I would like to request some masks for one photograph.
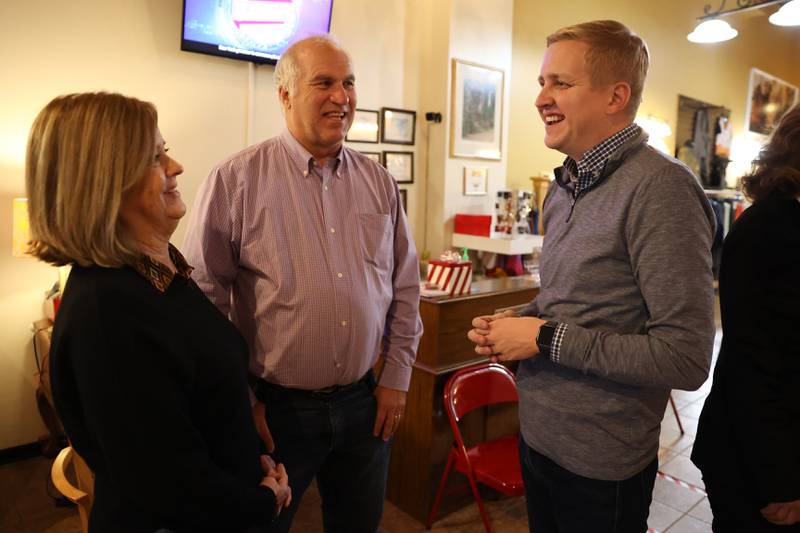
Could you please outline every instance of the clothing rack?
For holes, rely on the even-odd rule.
[[[711,198],[737,200],[744,201],[745,199],[744,195],[740,191],[733,189],[703,189],[704,193]]]
[[[721,263],[722,247],[724,240],[735,221],[747,206],[747,201],[744,195],[740,191],[733,189],[714,189],[707,188],[703,189],[716,218],[717,226],[711,249],[712,255],[712,266],[714,274],[714,278],[718,279],[720,263]]]

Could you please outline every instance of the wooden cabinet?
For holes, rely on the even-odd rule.
[[[456,297],[421,298],[420,309],[424,329],[409,389],[404,420],[395,436],[392,452],[387,489],[387,498],[401,509],[421,522],[426,520],[453,439],[448,420],[443,408],[443,386],[454,371],[469,365],[486,361],[485,357],[478,356],[466,335],[475,316],[495,313],[501,309],[528,304],[538,293],[538,285],[528,277],[485,280],[474,283],[470,294]],[[516,406],[473,413],[466,417],[461,425],[466,441],[513,432],[518,426]],[[462,493],[445,494],[439,516],[472,500],[467,491]],[[458,475],[451,475],[451,480],[460,482]]]

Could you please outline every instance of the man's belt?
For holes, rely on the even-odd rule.
[[[261,378],[250,376],[250,383],[257,398],[261,401],[266,403],[266,396],[271,392],[297,395],[317,399],[330,399],[344,394],[354,390],[373,379],[372,368],[363,377],[356,381],[348,384],[340,385],[333,385],[318,389],[308,389],[290,388],[269,382]]]

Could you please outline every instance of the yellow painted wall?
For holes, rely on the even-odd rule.
[[[746,99],[750,67],[756,67],[800,87],[800,28],[781,28],[769,24],[765,15],[759,11],[734,15],[726,19],[741,32],[738,38],[724,43],[701,45],[688,42],[685,37],[692,29],[706,2],[699,0],[648,1],[610,0],[599,2],[580,0],[560,3],[557,8],[544,6],[544,2],[529,0],[516,0],[514,14],[513,57],[511,91],[511,109],[508,178],[510,187],[530,188],[529,177],[559,165],[565,156],[545,147],[543,143],[544,129],[533,105],[538,89],[537,78],[547,35],[562,26],[595,19],[616,19],[627,25],[647,41],[651,54],[651,66],[640,112],[665,119],[674,131],[679,94],[727,107],[732,110],[734,135],[743,135]],[[669,149],[674,149],[674,136],[666,139]]]

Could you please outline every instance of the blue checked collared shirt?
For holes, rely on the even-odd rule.
[[[583,155],[577,162],[570,157],[565,158],[564,165],[568,173],[574,180],[574,184],[572,200],[573,205],[582,192],[593,186],[599,179],[609,157],[626,142],[640,133],[640,127],[633,123],[587,151]],[[567,323],[558,323],[555,329],[551,344],[549,356],[552,361],[558,363],[560,358],[560,351],[562,342],[567,329]]]
[[[637,124],[633,123],[587,151],[583,155],[577,162],[570,157],[565,158],[564,165],[570,176],[575,178],[573,193],[573,199],[577,199],[581,192],[589,188],[598,180],[609,157],[621,146],[630,139],[638,135],[641,130]]]

